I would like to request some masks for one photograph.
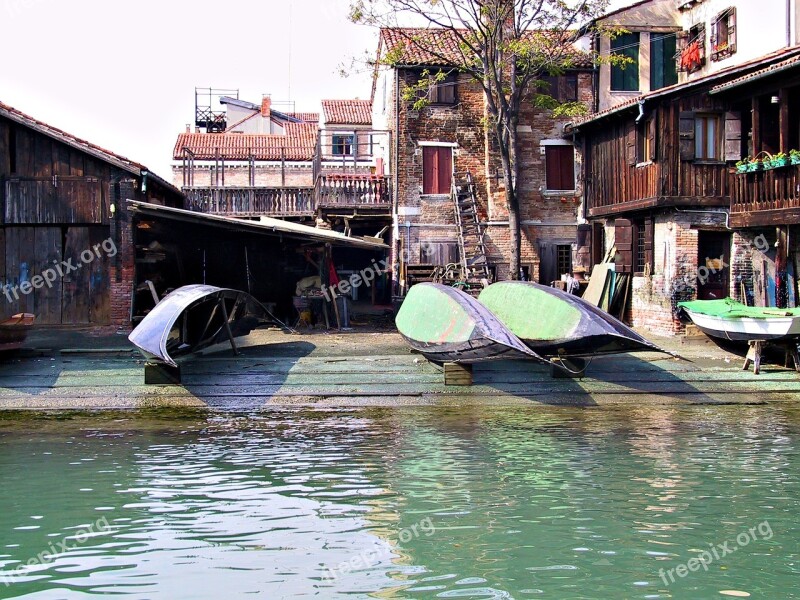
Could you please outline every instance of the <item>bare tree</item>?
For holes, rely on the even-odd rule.
[[[403,47],[389,49],[379,60],[388,65],[402,64],[403,55],[410,47],[432,58],[432,64],[444,65],[470,76],[483,90],[488,114],[487,125],[496,142],[501,160],[511,239],[510,273],[513,279],[519,279],[521,242],[520,207],[517,186],[519,172],[517,127],[523,102],[532,96],[539,107],[554,110],[554,116],[575,115],[586,108],[580,103],[558,104],[539,80],[546,75],[558,75],[573,66],[579,55],[574,46],[576,29],[600,15],[606,9],[609,0],[351,0],[351,19],[356,22],[395,30],[404,40]],[[409,97],[421,98],[419,90],[445,77],[441,71],[433,74],[425,71],[417,89],[408,89]]]

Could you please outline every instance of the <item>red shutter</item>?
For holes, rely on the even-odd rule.
[[[433,194],[437,193],[438,185],[438,171],[437,167],[438,157],[436,147],[425,146],[423,149],[423,194]]]
[[[452,149],[448,147],[440,147],[438,150],[438,194],[450,194],[452,182]]]
[[[572,145],[555,145],[553,146],[546,146],[545,154],[546,182],[546,189],[550,191],[555,191],[562,190],[567,191],[575,189],[574,170],[574,151]]]

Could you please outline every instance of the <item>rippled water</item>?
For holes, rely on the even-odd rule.
[[[355,411],[288,411],[254,417],[194,415],[171,418],[123,415],[0,421],[0,598],[86,598],[110,594],[125,598],[676,598],[723,598],[735,592],[757,598],[796,598],[800,568],[800,412],[794,408],[767,407],[661,408],[616,411],[531,408],[388,409]],[[706,550],[705,562],[690,562]]]

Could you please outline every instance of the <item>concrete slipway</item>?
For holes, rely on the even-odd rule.
[[[314,332],[294,336],[277,330],[260,330],[241,340],[242,354],[234,359],[229,347],[218,346],[183,362],[183,385],[144,386],[142,357],[130,347],[125,335],[92,336],[85,332],[32,332],[26,351],[5,357],[0,366],[0,410],[88,410],[165,408],[170,407],[241,411],[252,411],[284,406],[330,407],[493,404],[498,405],[530,404],[596,406],[663,404],[759,404],[800,400],[800,374],[768,362],[758,377],[742,370],[743,357],[720,349],[711,340],[650,339],[681,354],[694,362],[685,362],[653,353],[596,358],[587,370],[587,377],[580,380],[551,379],[547,368],[528,363],[500,362],[476,366],[472,387],[445,387],[441,369],[410,353],[398,334],[386,331],[355,331],[338,334]]]

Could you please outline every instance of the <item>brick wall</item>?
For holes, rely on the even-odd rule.
[[[131,179],[120,181],[118,191],[112,186],[110,197],[115,199],[118,208],[110,224],[111,236],[118,250],[117,255],[111,259],[110,270],[111,325],[116,327],[128,329],[130,325],[131,298],[135,272],[134,264],[135,254],[131,214],[123,208],[127,199],[143,200],[138,190],[138,181]]]

